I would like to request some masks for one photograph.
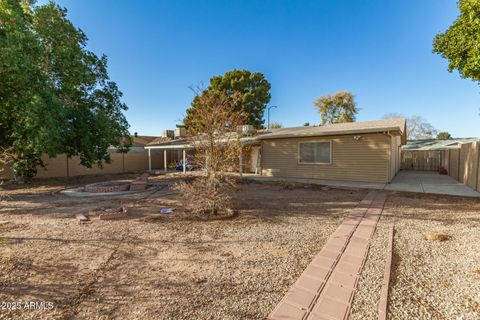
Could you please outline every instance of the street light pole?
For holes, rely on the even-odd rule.
[[[267,109],[267,129],[270,129],[270,109],[273,108],[277,108],[277,106],[269,106]]]

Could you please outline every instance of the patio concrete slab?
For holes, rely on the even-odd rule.
[[[296,183],[313,184],[337,188],[354,189],[367,189],[397,191],[449,195],[469,197],[480,197],[480,193],[465,185],[446,175],[441,175],[436,172],[428,171],[405,171],[401,170],[389,184],[382,183],[343,181],[324,180],[320,179],[296,178],[269,177],[250,174],[244,174],[243,178],[259,181],[287,182]]]
[[[385,190],[411,192],[451,195],[470,197],[480,197],[480,193],[465,185],[459,182],[447,175],[441,175],[436,172],[428,171],[400,171],[390,184],[385,185]]]

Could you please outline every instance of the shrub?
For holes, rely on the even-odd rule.
[[[231,192],[235,189],[236,179],[229,172],[234,168],[238,167],[240,154],[242,147],[239,137],[235,132],[237,126],[245,123],[246,119],[244,112],[235,109],[236,98],[227,96],[224,92],[210,91],[204,91],[195,98],[196,108],[191,111],[190,115],[194,120],[187,129],[194,150],[194,156],[193,160],[195,167],[201,170],[199,176],[189,181],[178,182],[174,187],[178,191],[185,202],[186,207],[196,214],[218,214],[227,212],[231,203]]]

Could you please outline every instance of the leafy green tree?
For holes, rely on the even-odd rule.
[[[28,179],[35,175],[37,166],[43,166],[41,156],[45,153],[52,157],[64,152],[68,157],[79,156],[82,165],[89,167],[111,161],[108,150],[111,145],[125,152],[131,143],[128,131],[128,124],[123,114],[127,107],[120,99],[122,95],[114,82],[110,80],[107,71],[107,60],[105,56],[99,57],[84,48],[88,37],[80,30],[75,28],[66,16],[66,10],[53,3],[39,6],[32,5],[32,1],[0,0],[0,162],[9,165],[17,176],[21,176]]]
[[[354,100],[354,95],[347,91],[342,91],[334,94],[321,97],[314,101],[314,104],[317,108],[321,116],[322,121],[322,125],[339,123],[352,122],[356,121],[356,114],[358,114],[358,109]]]
[[[235,70],[227,71],[223,76],[215,76],[210,79],[210,85],[200,95],[196,95],[191,104],[191,107],[187,109],[184,123],[187,128],[195,121],[194,114],[194,109],[199,107],[201,95],[207,92],[221,92],[227,95],[230,99],[235,100],[234,110],[246,113],[248,117],[245,123],[252,125],[258,129],[262,127],[264,123],[263,116],[266,106],[271,99],[270,90],[271,86],[262,73],[258,72],[251,72],[247,70]]]
[[[446,140],[451,139],[451,137],[450,133],[443,131],[444,132],[439,132],[436,137],[437,139],[442,140]]]
[[[462,78],[470,78],[475,81],[480,81],[480,1],[476,0],[459,0],[458,5],[460,12],[459,16],[445,33],[436,34],[433,44],[433,52],[437,53],[449,60],[448,71],[458,70]]]
[[[310,126],[310,123],[309,122],[305,122],[303,126]]]

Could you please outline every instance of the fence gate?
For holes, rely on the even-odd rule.
[[[441,165],[441,151],[415,151],[401,150],[401,169],[406,170],[436,171]]]

